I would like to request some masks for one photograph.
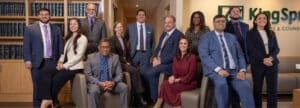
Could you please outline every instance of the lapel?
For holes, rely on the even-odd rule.
[[[55,40],[55,38],[56,34],[55,36],[56,32],[55,34],[56,31],[54,31],[54,25],[50,24],[49,23],[50,28],[50,32],[48,33],[52,34],[50,36],[52,44],[52,47],[55,43],[56,38]]]
[[[112,67],[113,59],[113,55],[111,53],[109,56],[108,64],[109,70],[109,75],[111,79],[112,77]]]
[[[123,49],[122,48],[121,42],[119,40],[117,36],[114,36],[114,39],[116,43],[116,47],[117,51],[120,51],[120,54],[123,55],[124,53]],[[124,44],[126,43],[124,43],[124,39],[122,39]],[[123,46],[126,47],[125,45]],[[117,53],[117,52],[116,51],[116,53]]]
[[[217,49],[221,49],[221,45],[217,35],[216,35],[215,31],[212,31],[213,35],[212,37],[213,39],[212,44],[217,43],[214,45],[218,48]],[[221,51],[222,50],[220,50],[220,51]]]
[[[136,49],[137,44],[139,40],[138,41],[138,36],[137,23],[135,22],[132,27],[133,27],[133,29],[135,33],[133,34],[136,34],[135,38],[136,38],[134,42],[136,43],[134,45]]]
[[[39,22],[37,22],[33,25],[36,26],[33,28],[35,28],[37,32],[36,31],[37,35],[37,36],[41,42],[42,44],[43,42],[42,31],[41,30]]]
[[[254,34],[255,32],[254,36],[256,36],[256,39],[258,43],[258,46],[261,46],[263,48],[259,48],[264,51],[266,55],[266,51],[264,45],[263,40],[258,30],[257,29],[253,30],[255,31]],[[271,39],[268,39],[268,43],[270,46],[270,44],[269,40]]]
[[[168,40],[169,40],[173,37],[171,36],[174,35],[174,34],[176,30],[176,28],[167,40],[166,40],[164,44],[164,45],[161,50],[163,50],[168,42]],[[161,41],[161,46],[163,43],[163,41],[166,36],[167,32],[166,31],[163,35],[163,37]]]

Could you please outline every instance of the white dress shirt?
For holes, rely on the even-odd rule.
[[[268,41],[268,39],[267,34],[265,30],[258,30],[263,41],[266,53],[267,54],[269,54]]]
[[[44,25],[47,25],[48,33],[48,35],[50,39],[51,46],[52,46],[51,33],[51,31],[49,23],[45,24],[39,21],[39,23],[41,31],[43,42],[43,46],[44,58],[49,58],[47,57],[46,56],[46,49],[47,51],[46,45],[46,41],[45,34]]]
[[[141,23],[137,22],[137,29],[138,33],[137,31],[138,35],[137,33],[138,37],[138,41],[136,49],[137,47],[137,50],[141,50],[139,49],[140,47],[140,40],[139,42],[140,38],[140,27],[142,24],[143,28],[143,33],[144,31],[143,35],[144,45],[144,49],[147,50],[146,45],[146,30],[145,23]]]

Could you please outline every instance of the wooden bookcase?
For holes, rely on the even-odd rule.
[[[24,68],[24,64],[23,59],[0,59],[0,102],[32,102],[32,82],[30,72],[30,70]],[[59,23],[63,24],[62,32],[67,33],[67,23],[68,19],[74,17],[81,18],[85,18],[85,16],[69,16],[68,11],[69,7],[68,6],[69,3],[95,3],[99,4],[102,13],[103,13],[103,0],[9,0],[11,1],[4,0],[0,0],[0,3],[14,2],[17,3],[24,3],[25,14],[21,16],[10,15],[6,15],[0,16],[0,22],[9,22],[9,21],[13,22],[18,21],[24,22],[26,26],[30,25],[36,21],[38,21],[38,17],[32,15],[32,3],[63,3],[63,12],[62,16],[52,16],[49,23]],[[23,45],[23,36],[0,36],[0,45]],[[70,84],[66,84],[62,90],[59,97],[62,102],[70,102],[71,100]],[[103,15],[101,13],[102,19]]]

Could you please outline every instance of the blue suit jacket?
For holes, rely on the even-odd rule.
[[[249,25],[243,22],[239,21],[241,34],[244,42],[243,43],[245,51],[244,54],[246,54],[247,60],[248,62],[247,46],[246,41],[247,37],[247,33],[249,30]],[[237,34],[234,28],[233,22],[232,21],[228,21],[226,24],[226,27],[224,31],[229,33],[233,33],[231,34],[235,35]]]
[[[274,60],[273,59],[273,63],[274,65],[279,64],[279,61],[277,57],[278,54],[280,49],[279,48],[277,40],[274,32],[272,31],[266,34],[268,34],[268,40],[269,54],[266,54],[266,52],[263,41],[260,34],[259,33],[257,29],[252,29],[248,32],[247,41],[248,51],[250,64],[261,64],[263,63],[263,59],[267,57],[272,56]]]
[[[35,23],[26,27],[24,33],[24,39],[23,43],[24,51],[24,61],[31,61],[32,65],[32,67],[37,68],[41,65],[44,54],[43,51],[43,40],[41,31],[39,23]],[[56,62],[58,60],[60,56],[63,52],[63,48],[64,48],[62,36],[61,31],[57,26],[50,24],[51,35],[52,49],[52,56]]]
[[[201,61],[203,68],[204,75],[206,75],[206,76],[210,74],[217,73],[213,70],[218,67],[224,68],[222,67],[224,67],[223,55],[221,50],[222,50],[217,36],[214,30],[205,34],[200,38],[200,41],[198,46],[198,50]],[[244,55],[237,40],[235,36],[229,33],[224,32],[224,36],[226,40],[227,45],[231,54],[237,70],[246,69],[246,65]]]
[[[138,38],[137,23],[132,23],[127,26],[127,29],[125,35],[125,40],[127,41],[129,38],[130,46],[130,53],[131,57],[134,57],[136,53],[136,49],[138,42]],[[149,54],[150,56],[152,52],[152,51],[154,48],[154,31],[152,27],[150,25],[146,24],[145,23],[146,32],[145,30],[146,34],[146,49],[148,50],[146,50]]]
[[[181,36],[183,36],[183,33],[176,29],[175,29],[169,38],[166,42],[162,50],[160,55],[161,57],[161,64],[172,64],[173,60],[174,55],[175,56],[178,45],[178,42]],[[157,57],[158,53],[161,48],[161,45],[163,40],[166,35],[166,32],[164,32],[160,37],[160,39],[157,47],[154,51],[153,56],[156,57]]]

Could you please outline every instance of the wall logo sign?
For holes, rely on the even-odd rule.
[[[244,20],[244,6],[240,5],[219,5],[218,8],[218,14],[221,15],[225,15],[227,21],[231,20],[230,19],[229,15],[230,16],[229,10],[231,9],[229,8],[236,7],[240,8],[241,12],[241,16],[240,19],[243,20]]]

